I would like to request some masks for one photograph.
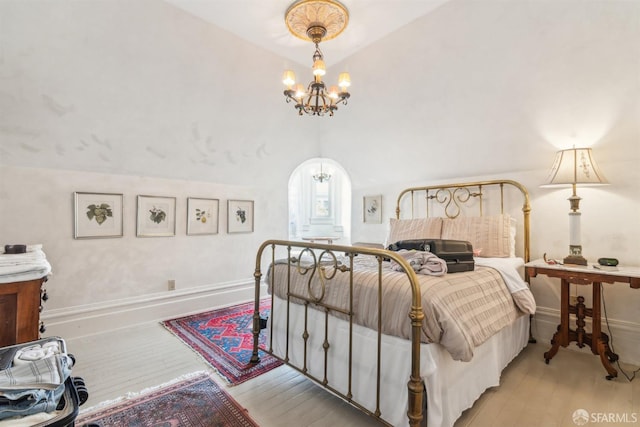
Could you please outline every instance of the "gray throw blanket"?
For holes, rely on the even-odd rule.
[[[429,252],[424,251],[408,250],[402,249],[396,253],[404,258],[410,265],[417,274],[421,274],[437,276],[441,276],[447,274],[447,266],[446,261]],[[395,271],[403,271],[402,266],[392,260],[391,263],[391,268]]]

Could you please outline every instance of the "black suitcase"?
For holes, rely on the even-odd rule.
[[[446,261],[448,273],[452,273],[469,271],[473,271],[475,266],[472,246],[470,242],[458,240],[436,239],[418,239],[416,240],[405,240],[394,243],[387,248],[390,250],[397,251],[402,249],[411,250],[427,251]]]

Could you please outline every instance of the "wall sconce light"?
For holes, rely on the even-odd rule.
[[[576,188],[578,184],[596,185],[608,183],[600,171],[594,159],[591,148],[575,148],[558,151],[546,182],[543,187],[563,185],[572,185],[572,196],[568,199],[570,203],[569,221],[570,227],[569,254],[564,260],[565,264],[587,265],[587,261],[582,255],[580,220],[579,203],[581,199],[576,192]]]

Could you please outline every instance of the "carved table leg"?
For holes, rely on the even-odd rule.
[[[609,340],[608,335],[602,332],[601,321],[601,290],[602,286],[600,282],[595,282],[592,284],[593,294],[593,300],[592,317],[593,321],[592,330],[592,345],[595,345],[595,351],[599,356],[602,364],[608,373],[605,379],[610,380],[617,377],[617,370],[610,364],[618,359],[618,355],[612,352],[608,344]]]
[[[545,362],[548,364],[558,351],[560,345],[566,347],[569,343],[569,282],[563,278],[561,281],[561,313],[560,318],[561,322],[557,329],[557,331],[553,336],[551,342],[552,346],[551,349],[544,353]]]
[[[556,332],[553,336],[551,340],[552,347],[548,351],[544,353],[545,363],[549,365],[549,362],[557,353],[559,349],[560,343],[561,330],[562,326],[560,325],[559,324]]]
[[[612,352],[608,344],[608,336],[605,334],[601,334],[600,338],[596,338],[596,343],[601,362],[605,369],[607,370],[608,374],[606,377],[607,381],[617,377],[617,370],[612,366],[611,362],[614,362],[618,360],[618,355]]]
[[[585,310],[584,297],[578,295],[577,299],[577,303],[575,307],[576,313],[576,323],[577,327],[576,331],[577,335],[577,345],[579,348],[583,348],[585,344],[584,344],[586,333],[584,328],[586,324],[585,319]]]

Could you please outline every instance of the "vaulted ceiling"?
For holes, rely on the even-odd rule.
[[[453,0],[343,0],[350,13],[349,26],[340,36],[323,44],[329,85],[333,83],[344,66],[353,76],[349,105],[340,108],[335,117],[299,117],[291,104],[286,104],[280,79],[283,69],[293,68],[304,83],[310,81],[313,46],[290,35],[283,19],[289,0],[89,0],[0,0],[0,164],[206,181],[224,184],[285,188],[292,170],[309,158],[328,157],[340,163],[351,176],[354,188],[375,188],[386,184],[544,169],[557,148],[608,143],[608,156],[626,151],[613,149],[637,129],[638,79],[639,3],[623,1]]]
[[[312,44],[290,35],[283,18],[291,0],[138,0],[110,0],[83,2],[64,0],[25,2],[18,0],[0,1],[0,109],[6,113],[0,116],[0,163],[20,166],[54,168],[196,180],[243,185],[273,181],[281,185],[298,164],[310,158],[331,155],[323,148],[336,139],[326,135],[350,123],[348,117],[298,117],[291,104],[285,104],[280,81],[282,70],[293,67],[304,81],[311,78]],[[336,62],[350,66],[349,58],[437,9],[448,0],[343,0],[350,14],[348,26],[339,37],[322,44],[330,85],[337,76]],[[364,101],[365,76],[356,71],[353,92]],[[339,148],[335,160],[342,161]],[[277,164],[277,171],[268,170]]]

